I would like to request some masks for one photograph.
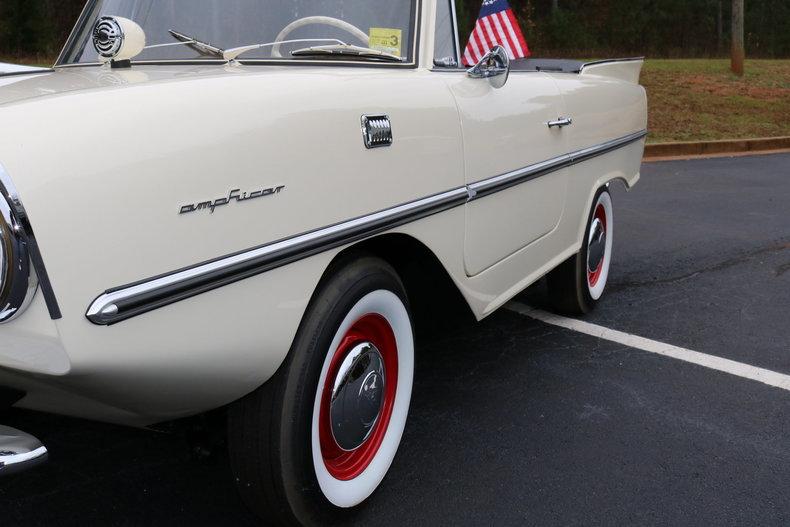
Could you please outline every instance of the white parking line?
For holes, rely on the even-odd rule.
[[[790,376],[715,356],[702,353],[618,331],[575,319],[568,318],[548,313],[517,302],[509,302],[506,307],[510,311],[532,318],[547,324],[560,327],[648,352],[669,357],[765,384],[774,387],[790,391]]]

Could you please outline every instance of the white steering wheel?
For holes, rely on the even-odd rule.
[[[327,25],[346,31],[364,43],[366,47],[369,46],[369,36],[364,32],[355,26],[345,21],[336,18],[325,16],[311,16],[299,19],[289,24],[279,33],[274,42],[271,53],[272,57],[281,58],[280,47],[282,42],[294,31],[304,26],[320,24]]]

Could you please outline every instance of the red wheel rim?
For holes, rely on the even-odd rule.
[[[588,281],[589,286],[592,288],[596,287],[601,277],[604,267],[605,269],[606,255],[605,251],[604,254],[596,269],[593,270],[587,269]],[[594,219],[598,219],[601,223],[605,234],[608,228],[605,208],[603,204],[598,204],[595,212]]]
[[[322,458],[327,470],[331,476],[339,480],[346,481],[356,478],[368,467],[375,457],[385,437],[392,414],[396,393],[398,377],[398,359],[395,335],[390,325],[383,316],[376,314],[369,314],[354,323],[343,337],[331,360],[324,384],[322,388],[319,419],[319,436]],[[344,451],[336,442],[332,432],[330,417],[330,408],[334,383],[343,361],[356,346],[366,342],[373,344],[380,352],[384,362],[386,377],[383,400],[380,413],[366,441],[354,451]]]

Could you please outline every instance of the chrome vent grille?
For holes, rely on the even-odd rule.
[[[107,58],[111,58],[115,57],[123,44],[124,36],[123,30],[117,21],[111,17],[103,17],[96,23],[93,33],[93,43],[96,50],[100,56]]]
[[[362,117],[362,127],[365,146],[369,149],[383,147],[387,147],[393,145],[393,136],[390,118],[385,115],[371,115]]]

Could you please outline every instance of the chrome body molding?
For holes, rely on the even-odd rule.
[[[110,325],[147,312],[285,265],[331,249],[342,246],[458,206],[466,203],[468,197],[467,188],[463,187],[406,204],[242,252],[159,277],[107,291],[95,300],[86,314],[89,321],[102,325]]]
[[[0,251],[2,263],[0,267],[0,323],[8,322],[22,314],[32,300],[40,285],[52,318],[59,319],[61,314],[50,283],[32,228],[18,192],[5,168],[0,163],[0,221],[3,223],[0,227],[3,231],[0,235]]]
[[[346,245],[485,197],[578,163],[600,156],[639,141],[648,134],[643,130],[611,141],[538,163],[531,166],[371,214],[305,233],[139,282],[108,290],[96,298],[85,315],[93,324],[109,326],[154,310],[286,265],[332,249]]]
[[[647,135],[647,130],[639,132],[598,145],[564,155],[548,160],[511,172],[469,185],[470,196],[476,199],[490,195],[524,183],[531,180],[605,154],[641,140]]]

